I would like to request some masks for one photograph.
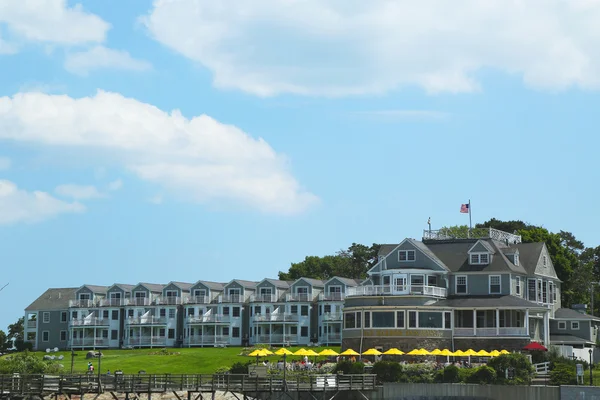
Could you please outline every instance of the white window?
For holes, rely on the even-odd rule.
[[[50,313],[48,312],[43,312],[42,317],[43,315],[43,323],[49,323],[50,321]]]
[[[514,264],[515,266],[519,266],[519,254],[517,253],[515,254],[514,255]]]
[[[571,324],[571,330],[578,330],[580,329],[580,325],[578,321],[572,321]]]
[[[533,302],[537,301],[536,286],[536,280],[534,279],[529,279],[528,282],[528,300]]]
[[[401,261],[415,261],[416,256],[415,254],[415,250],[402,250],[398,251],[398,260]]]
[[[176,310],[171,308],[170,310],[169,308],[169,317],[170,319],[174,319],[176,315]]]
[[[166,297],[178,297],[178,291],[174,290],[167,290],[165,293]]]
[[[558,329],[561,330],[566,330],[567,326],[565,325],[567,325],[565,321],[559,321],[558,324]]]
[[[460,276],[456,276],[455,289],[456,294],[466,294],[467,292],[467,276],[465,275],[458,275]]]
[[[516,276],[516,282],[515,291],[516,295],[521,296],[521,277]]]
[[[499,275],[491,275],[489,278],[489,293],[492,294],[500,294],[501,292],[501,276]]]
[[[473,265],[485,265],[489,264],[489,254],[487,253],[474,253],[470,255],[470,264]]]
[[[194,291],[194,295],[195,297],[206,296],[206,290],[202,289],[195,289]]]
[[[44,342],[48,342],[49,340],[49,331],[43,331],[42,334],[42,341]]]
[[[91,299],[91,295],[88,293],[80,293],[79,296],[79,300],[89,300]]]

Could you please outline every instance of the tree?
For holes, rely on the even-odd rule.
[[[2,330],[0,330],[0,350],[5,350],[8,346],[6,333]]]
[[[304,277],[325,280],[335,276],[358,279],[365,278],[367,272],[372,266],[376,264],[380,245],[374,244],[370,246],[354,243],[345,250],[340,250],[334,255],[327,255],[322,257],[316,256],[308,256],[302,261],[298,263],[292,263],[287,273],[279,271],[279,280],[295,280],[299,278]]]
[[[7,340],[11,340],[24,339],[23,337],[24,333],[24,317],[20,317],[15,323],[9,325],[8,327],[8,331]]]

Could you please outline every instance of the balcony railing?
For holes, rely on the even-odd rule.
[[[244,296],[235,294],[231,294],[233,295],[223,295],[219,296],[219,302],[222,303],[244,303],[246,299]]]
[[[258,335],[253,337],[254,343],[275,344],[288,344],[286,343],[295,344],[298,342],[298,336],[296,335],[272,334],[270,335]]]
[[[189,324],[213,323],[229,323],[232,319],[230,315],[205,315],[201,316],[188,316],[185,321]]]
[[[109,298],[107,299],[100,299],[97,303],[99,307],[118,307],[123,305],[124,303],[124,299],[118,298]]]
[[[273,294],[259,294],[257,295],[252,295],[248,298],[250,302],[269,303],[274,303],[278,302],[278,298],[277,295]]]
[[[325,321],[342,321],[343,317],[343,313],[339,312],[341,313],[324,313],[322,316],[322,320]]]
[[[308,302],[312,301],[312,297],[310,294],[304,293],[294,293],[290,294],[286,294],[286,300],[289,302]]]
[[[210,304],[212,300],[209,296],[188,296],[184,298],[184,304]]]
[[[329,343],[340,343],[342,338],[341,332],[340,334],[330,334],[321,336],[319,339],[320,342]]]
[[[252,316],[252,321],[257,322],[298,322],[299,318],[298,314],[286,313],[278,313],[276,314],[256,314]]]
[[[109,345],[109,342],[107,338],[71,338],[69,342],[69,347],[100,347],[104,346],[105,347]]]
[[[183,303],[182,299],[181,297],[169,296],[165,296],[163,297],[159,297],[155,299],[155,304],[160,305],[179,305]]]
[[[456,239],[479,238],[490,238],[503,243],[507,242],[513,244],[521,243],[522,239],[521,235],[514,234],[491,228],[475,228],[468,230],[458,230],[450,228],[435,230],[424,230],[423,235],[423,239],[428,240],[447,240]]]
[[[528,336],[527,328],[521,327],[506,327],[494,328],[476,328],[475,330],[471,327],[459,327],[454,329],[454,337],[472,337],[476,336],[481,337],[512,336]]]
[[[167,318],[165,317],[147,316],[149,317],[132,317],[125,319],[125,323],[129,325],[166,325],[167,321]]]
[[[184,339],[184,345],[207,345],[222,344],[226,345],[230,344],[230,336],[220,335],[208,335],[204,335],[190,336]]]
[[[37,326],[37,320],[27,320],[26,324],[27,328],[36,328]]]
[[[69,300],[69,307],[72,308],[89,308],[94,307],[94,303],[93,301],[89,299],[84,299],[86,300]]]
[[[441,298],[445,298],[447,294],[447,289],[442,287],[419,285],[404,285],[400,286],[392,285],[381,285],[377,286],[373,285],[361,286],[349,288],[347,290],[346,297],[357,296],[373,296],[390,295],[394,296],[413,295],[420,295]]]
[[[345,293],[335,292],[337,293],[320,293],[319,296],[319,301],[343,301],[345,297]]]
[[[124,299],[124,305],[129,306],[148,306],[153,304],[153,299],[145,297],[135,297],[133,298],[128,298]]]
[[[125,343],[130,346],[165,346],[167,341],[166,337],[154,336],[156,337],[148,336],[135,336],[126,338]]]
[[[70,326],[75,327],[84,326],[88,327],[101,326],[107,326],[111,323],[109,319],[95,318],[82,318],[80,319],[71,319],[69,322]]]

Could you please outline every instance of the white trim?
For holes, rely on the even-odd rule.
[[[580,328],[580,322],[578,321],[572,321],[571,324],[571,330],[579,330]],[[575,327],[576,326],[578,327]]]
[[[567,329],[567,325],[566,321],[558,321],[558,329],[561,330],[565,330]],[[562,323],[562,328],[561,326]]]
[[[44,342],[49,342],[49,333],[50,331],[49,330],[45,330],[40,333],[42,333],[41,337],[41,341]],[[47,338],[45,340],[44,338],[44,334],[47,334]]]
[[[416,262],[416,250],[414,249],[410,249],[406,250],[398,250],[398,262]],[[409,260],[409,254],[411,254],[412,252],[413,258]],[[401,254],[404,254],[405,259],[401,259]]]
[[[64,342],[68,340],[68,331],[64,330],[61,330],[59,336],[59,341]],[[63,334],[64,332],[64,335],[65,339],[62,339]]]
[[[488,250],[487,253],[495,253],[494,249],[485,241],[480,239],[466,252],[469,254],[471,254],[474,247],[475,248],[479,243],[483,244],[481,245]],[[485,253],[483,252],[473,252],[473,254],[481,253]]]
[[[488,286],[489,294],[501,294],[502,292],[502,282],[501,275],[489,275],[488,280]],[[492,283],[492,278],[498,278],[498,285],[499,289],[498,292],[492,292],[492,287],[491,289]]]
[[[523,297],[523,291],[522,282],[521,276],[516,276],[515,283],[515,294],[519,296],[519,297]]]
[[[43,312],[42,315],[42,323],[50,323],[50,312]]]
[[[370,269],[367,271],[367,275],[371,276],[371,272],[381,264],[381,269],[383,272],[383,264],[386,259],[403,245],[404,243],[409,242],[413,246],[415,250],[419,250],[423,255],[429,259],[443,270],[450,273],[450,269],[440,260],[436,260],[423,251],[418,246],[413,243],[413,239],[406,238],[400,242],[396,247],[380,260]],[[426,248],[427,246],[421,242],[418,243],[422,243]],[[364,282],[360,283],[364,285]]]
[[[475,253],[469,253],[469,265],[489,265],[491,262],[492,255],[490,253],[484,252],[479,252]],[[486,256],[487,257],[487,261],[485,261],[485,262],[481,260],[482,256]],[[476,261],[474,261],[475,256],[476,257]]]
[[[467,295],[468,293],[468,276],[466,275],[461,275],[463,274],[459,275],[455,275],[455,280],[454,278],[455,284],[455,288],[454,293],[457,295]],[[464,293],[462,292],[459,293],[457,289],[458,285],[458,277],[466,279],[465,280],[465,291]]]

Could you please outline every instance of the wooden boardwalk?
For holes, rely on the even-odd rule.
[[[335,392],[334,397],[340,392],[351,391],[362,393],[376,390],[376,376],[368,374],[362,375],[307,375],[290,377],[285,380],[277,376],[260,377],[245,375],[148,375],[144,374],[132,375],[16,375],[0,375],[0,398],[5,399],[56,396],[64,395],[70,398],[72,395],[83,396],[87,394],[111,393],[114,399],[118,399],[117,394],[125,394],[126,399],[139,397],[140,394],[146,394],[150,398],[152,393],[160,393],[173,392],[179,398],[176,392],[187,392],[189,400],[196,394],[194,398],[204,398],[202,394],[212,394],[212,398],[217,391],[241,394],[244,398],[248,396],[265,398],[267,393],[296,392],[307,392],[312,393]]]

